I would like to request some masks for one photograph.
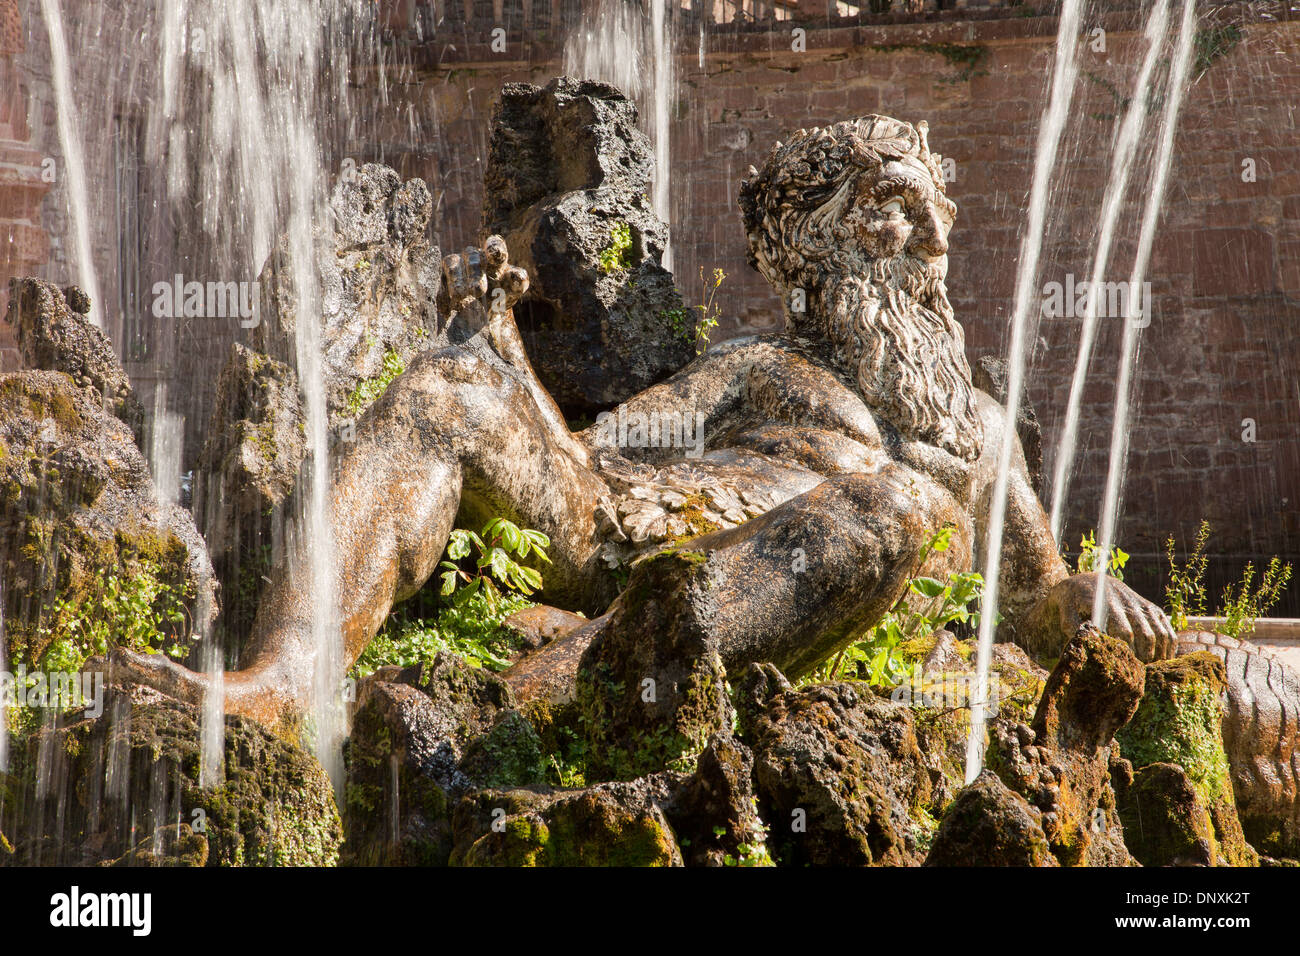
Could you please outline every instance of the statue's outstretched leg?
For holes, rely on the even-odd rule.
[[[414,594],[433,573],[458,514],[501,514],[551,537],[546,579],[547,596],[573,606],[591,606],[599,568],[596,505],[609,489],[588,465],[586,449],[573,440],[528,365],[507,307],[527,287],[526,275],[506,264],[504,246],[494,237],[480,254],[450,257],[443,285],[448,313],[466,331],[465,344],[427,352],[418,356],[356,424],[356,438],[337,461],[331,486],[329,523],[335,547],[335,580],[345,668],[355,662],[396,603]],[[224,675],[225,710],[272,723],[310,700],[316,650],[313,639],[314,593],[309,570],[317,542],[301,537],[288,559],[278,567],[262,599],[242,669]],[[207,689],[208,678],[165,659],[115,651],[113,672],[198,704]],[[509,292],[502,310],[484,307],[503,288]]]

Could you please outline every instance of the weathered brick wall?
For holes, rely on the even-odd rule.
[[[1300,24],[1244,25],[1240,42],[1204,35],[1215,54],[1188,94],[1152,264],[1153,322],[1144,336],[1120,543],[1134,554],[1138,576],[1150,576],[1166,535],[1188,540],[1203,516],[1214,525],[1215,577],[1237,573],[1248,557],[1300,554],[1300,395],[1295,327],[1300,317],[1300,148],[1293,97],[1300,84]],[[780,320],[777,299],[746,263],[735,198],[739,181],[787,131],[877,111],[931,123],[931,146],[957,162],[949,192],[960,208],[952,243],[949,286],[974,354],[1001,353],[1007,332],[1035,140],[1054,50],[1052,20],[1038,19],[809,31],[807,53],[790,53],[788,32],[725,38],[683,57],[672,131],[673,224],[677,276],[689,298],[699,291],[698,269],[727,271],[724,334],[776,328]],[[425,138],[411,148],[400,147],[405,117],[372,153],[433,184],[441,202],[440,229],[445,248],[456,248],[476,238],[491,105],[503,81],[543,82],[558,70],[553,50],[513,47],[533,56],[480,57],[472,43],[409,76],[402,90],[425,126]],[[1141,37],[1119,21],[1110,25],[1105,54],[1085,49],[1043,261],[1043,282],[1087,277],[1116,121],[1141,54]],[[1065,543],[1098,524],[1109,439],[1120,323],[1104,320],[1088,382]],[[1049,475],[1075,361],[1079,319],[1043,320],[1031,359],[1029,395],[1043,421]],[[1128,278],[1146,184],[1141,177],[1126,204],[1109,279]],[[952,57],[952,42],[978,46],[984,55],[973,68]],[[1244,159],[1254,160],[1258,180],[1242,182]],[[1254,420],[1256,442],[1242,441],[1244,418]]]

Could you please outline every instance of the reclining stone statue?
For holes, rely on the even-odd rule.
[[[551,537],[544,596],[548,602],[592,614],[626,611],[610,566],[633,565],[628,591],[654,585],[639,558],[668,548],[689,549],[708,599],[691,601],[661,625],[710,637],[727,669],[769,661],[793,678],[808,672],[891,608],[918,569],[919,550],[937,529],[952,524],[954,545],[927,569],[970,569],[986,533],[1004,411],[972,384],[962,334],[945,291],[948,238],[955,214],[925,130],[882,115],[796,132],[741,186],[740,203],[752,263],[780,294],[786,314],[785,331],[723,342],[584,431],[573,433],[532,370],[510,310],[529,283],[498,237],[444,262],[443,312],[459,330],[461,344],[423,352],[356,424],[357,440],[337,458],[331,494],[341,629],[350,666],[399,602],[416,592],[433,573],[454,523],[499,513]],[[999,581],[1002,635],[1038,652],[1059,649],[1091,614],[1096,576],[1068,572],[1016,451]],[[259,608],[246,667],[225,675],[226,709],[270,722],[305,705],[313,677],[312,591],[290,562],[276,572]],[[1129,642],[1144,660],[1170,655],[1176,635],[1163,612],[1116,580],[1107,589],[1108,632]],[[167,693],[197,701],[207,679],[165,660],[118,652],[116,663]]]

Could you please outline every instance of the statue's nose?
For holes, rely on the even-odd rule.
[[[928,259],[936,259],[945,255],[948,250],[947,236],[947,227],[940,219],[933,204],[927,202],[923,213],[914,225],[907,244],[913,253]]]

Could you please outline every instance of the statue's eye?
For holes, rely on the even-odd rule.
[[[882,213],[889,214],[897,213],[902,214],[905,209],[905,205],[904,200],[900,197],[893,197],[883,203],[879,208]]]

